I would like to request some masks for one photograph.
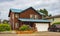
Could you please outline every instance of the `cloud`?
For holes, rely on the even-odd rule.
[[[10,8],[25,9],[29,7],[32,6],[33,8],[35,8],[35,9],[43,9],[46,8],[48,10],[49,14],[52,14],[52,15],[58,15],[60,13],[60,0],[0,0],[0,12],[1,12],[1,19],[8,19],[8,13],[9,13],[9,10]],[[4,16],[4,17],[3,17]],[[4,18],[5,17],[5,18]]]
[[[36,5],[35,8],[41,9],[39,8],[43,9],[46,8],[48,10],[49,14],[56,15],[60,14],[60,0],[52,0],[54,1],[51,0],[49,1],[45,3],[45,2],[39,5],[39,3],[37,7]],[[57,10],[58,10],[58,11],[57,12]]]
[[[2,2],[7,2],[8,1],[9,2],[14,0],[0,0],[0,4]]]

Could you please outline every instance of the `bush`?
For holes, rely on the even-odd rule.
[[[60,22],[54,22],[56,23],[52,23],[55,24],[60,24]]]
[[[24,25],[20,27],[19,30],[21,31],[32,30],[32,28],[28,25]]]
[[[8,24],[0,24],[0,32],[3,31],[10,31],[11,29],[10,25]]]

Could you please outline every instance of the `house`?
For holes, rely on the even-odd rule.
[[[20,27],[25,24],[26,25],[28,25],[38,31],[48,31],[48,27],[50,26],[50,22],[52,21],[48,20],[43,20],[43,17],[46,16],[42,13],[38,12],[33,8],[31,7],[24,10],[18,9],[10,9],[9,14],[11,26],[13,30],[15,30],[19,28]]]
[[[45,18],[52,21],[51,24],[51,25],[56,22],[60,22],[60,15],[54,15],[56,16],[47,17]]]

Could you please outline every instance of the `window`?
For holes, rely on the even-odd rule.
[[[34,19],[34,15],[32,14],[30,14],[30,18]]]
[[[35,15],[35,19],[38,19],[38,15]]]
[[[18,28],[19,26],[18,22],[17,24],[16,22],[15,27]]]
[[[15,14],[15,17],[18,18],[19,18],[19,14]]]
[[[34,19],[38,19],[38,15],[34,15],[32,14],[31,13],[30,18]]]

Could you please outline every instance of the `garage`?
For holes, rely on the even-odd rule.
[[[37,31],[48,31],[49,23],[35,23],[36,25]]]

